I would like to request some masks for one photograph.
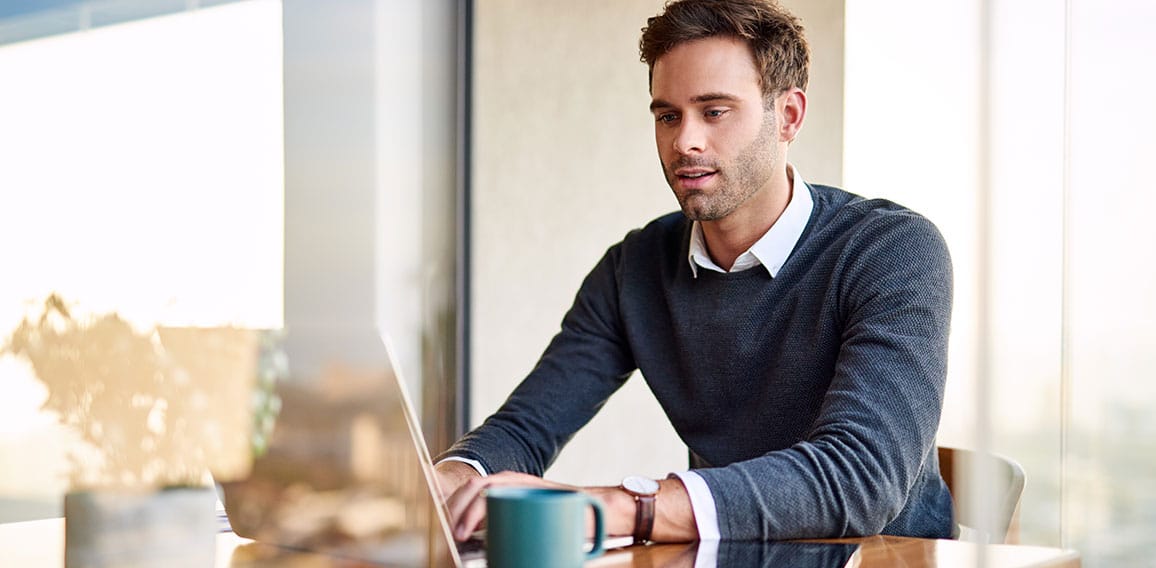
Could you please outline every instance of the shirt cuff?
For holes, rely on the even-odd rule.
[[[698,532],[700,541],[719,541],[720,536],[716,503],[708,486],[702,477],[692,471],[674,473],[682,482],[688,493]]]
[[[440,464],[449,461],[455,461],[464,463],[470,466],[479,473],[480,477],[487,477],[487,473],[483,465],[479,461],[467,458],[455,456],[449,456],[439,461],[438,464]]]

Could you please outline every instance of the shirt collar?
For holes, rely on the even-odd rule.
[[[772,278],[776,277],[784,263],[802,235],[813,209],[813,199],[805,182],[794,166],[787,164],[788,173],[792,178],[791,200],[779,218],[761,238],[737,258],[730,272],[737,272],[761,265],[768,271]],[[697,278],[699,267],[719,272],[728,272],[717,265],[708,254],[701,224],[697,221],[693,221],[688,258],[693,277]]]

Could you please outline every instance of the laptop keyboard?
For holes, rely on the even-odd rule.
[[[456,543],[460,557],[464,560],[479,558],[484,558],[484,540],[476,536],[471,536],[467,541]]]

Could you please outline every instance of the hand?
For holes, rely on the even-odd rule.
[[[438,488],[441,493],[440,498],[446,502],[457,490],[471,479],[476,478],[480,479],[481,475],[472,466],[459,461],[449,460],[436,464],[435,470]]]
[[[483,525],[486,513],[484,490],[490,487],[501,486],[535,487],[574,490],[581,490],[581,488],[553,482],[531,475],[513,472],[502,472],[483,477],[478,476],[474,476],[458,487],[447,500],[447,506],[454,538],[459,541],[464,541]]]

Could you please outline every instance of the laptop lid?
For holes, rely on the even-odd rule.
[[[261,357],[287,363],[287,373],[274,386],[280,404],[266,453],[256,458],[247,479],[222,483],[225,509],[236,534],[262,542],[393,566],[462,566],[462,562],[452,539],[445,507],[438,493],[433,468],[418,420],[396,363],[377,330],[293,329]]]

